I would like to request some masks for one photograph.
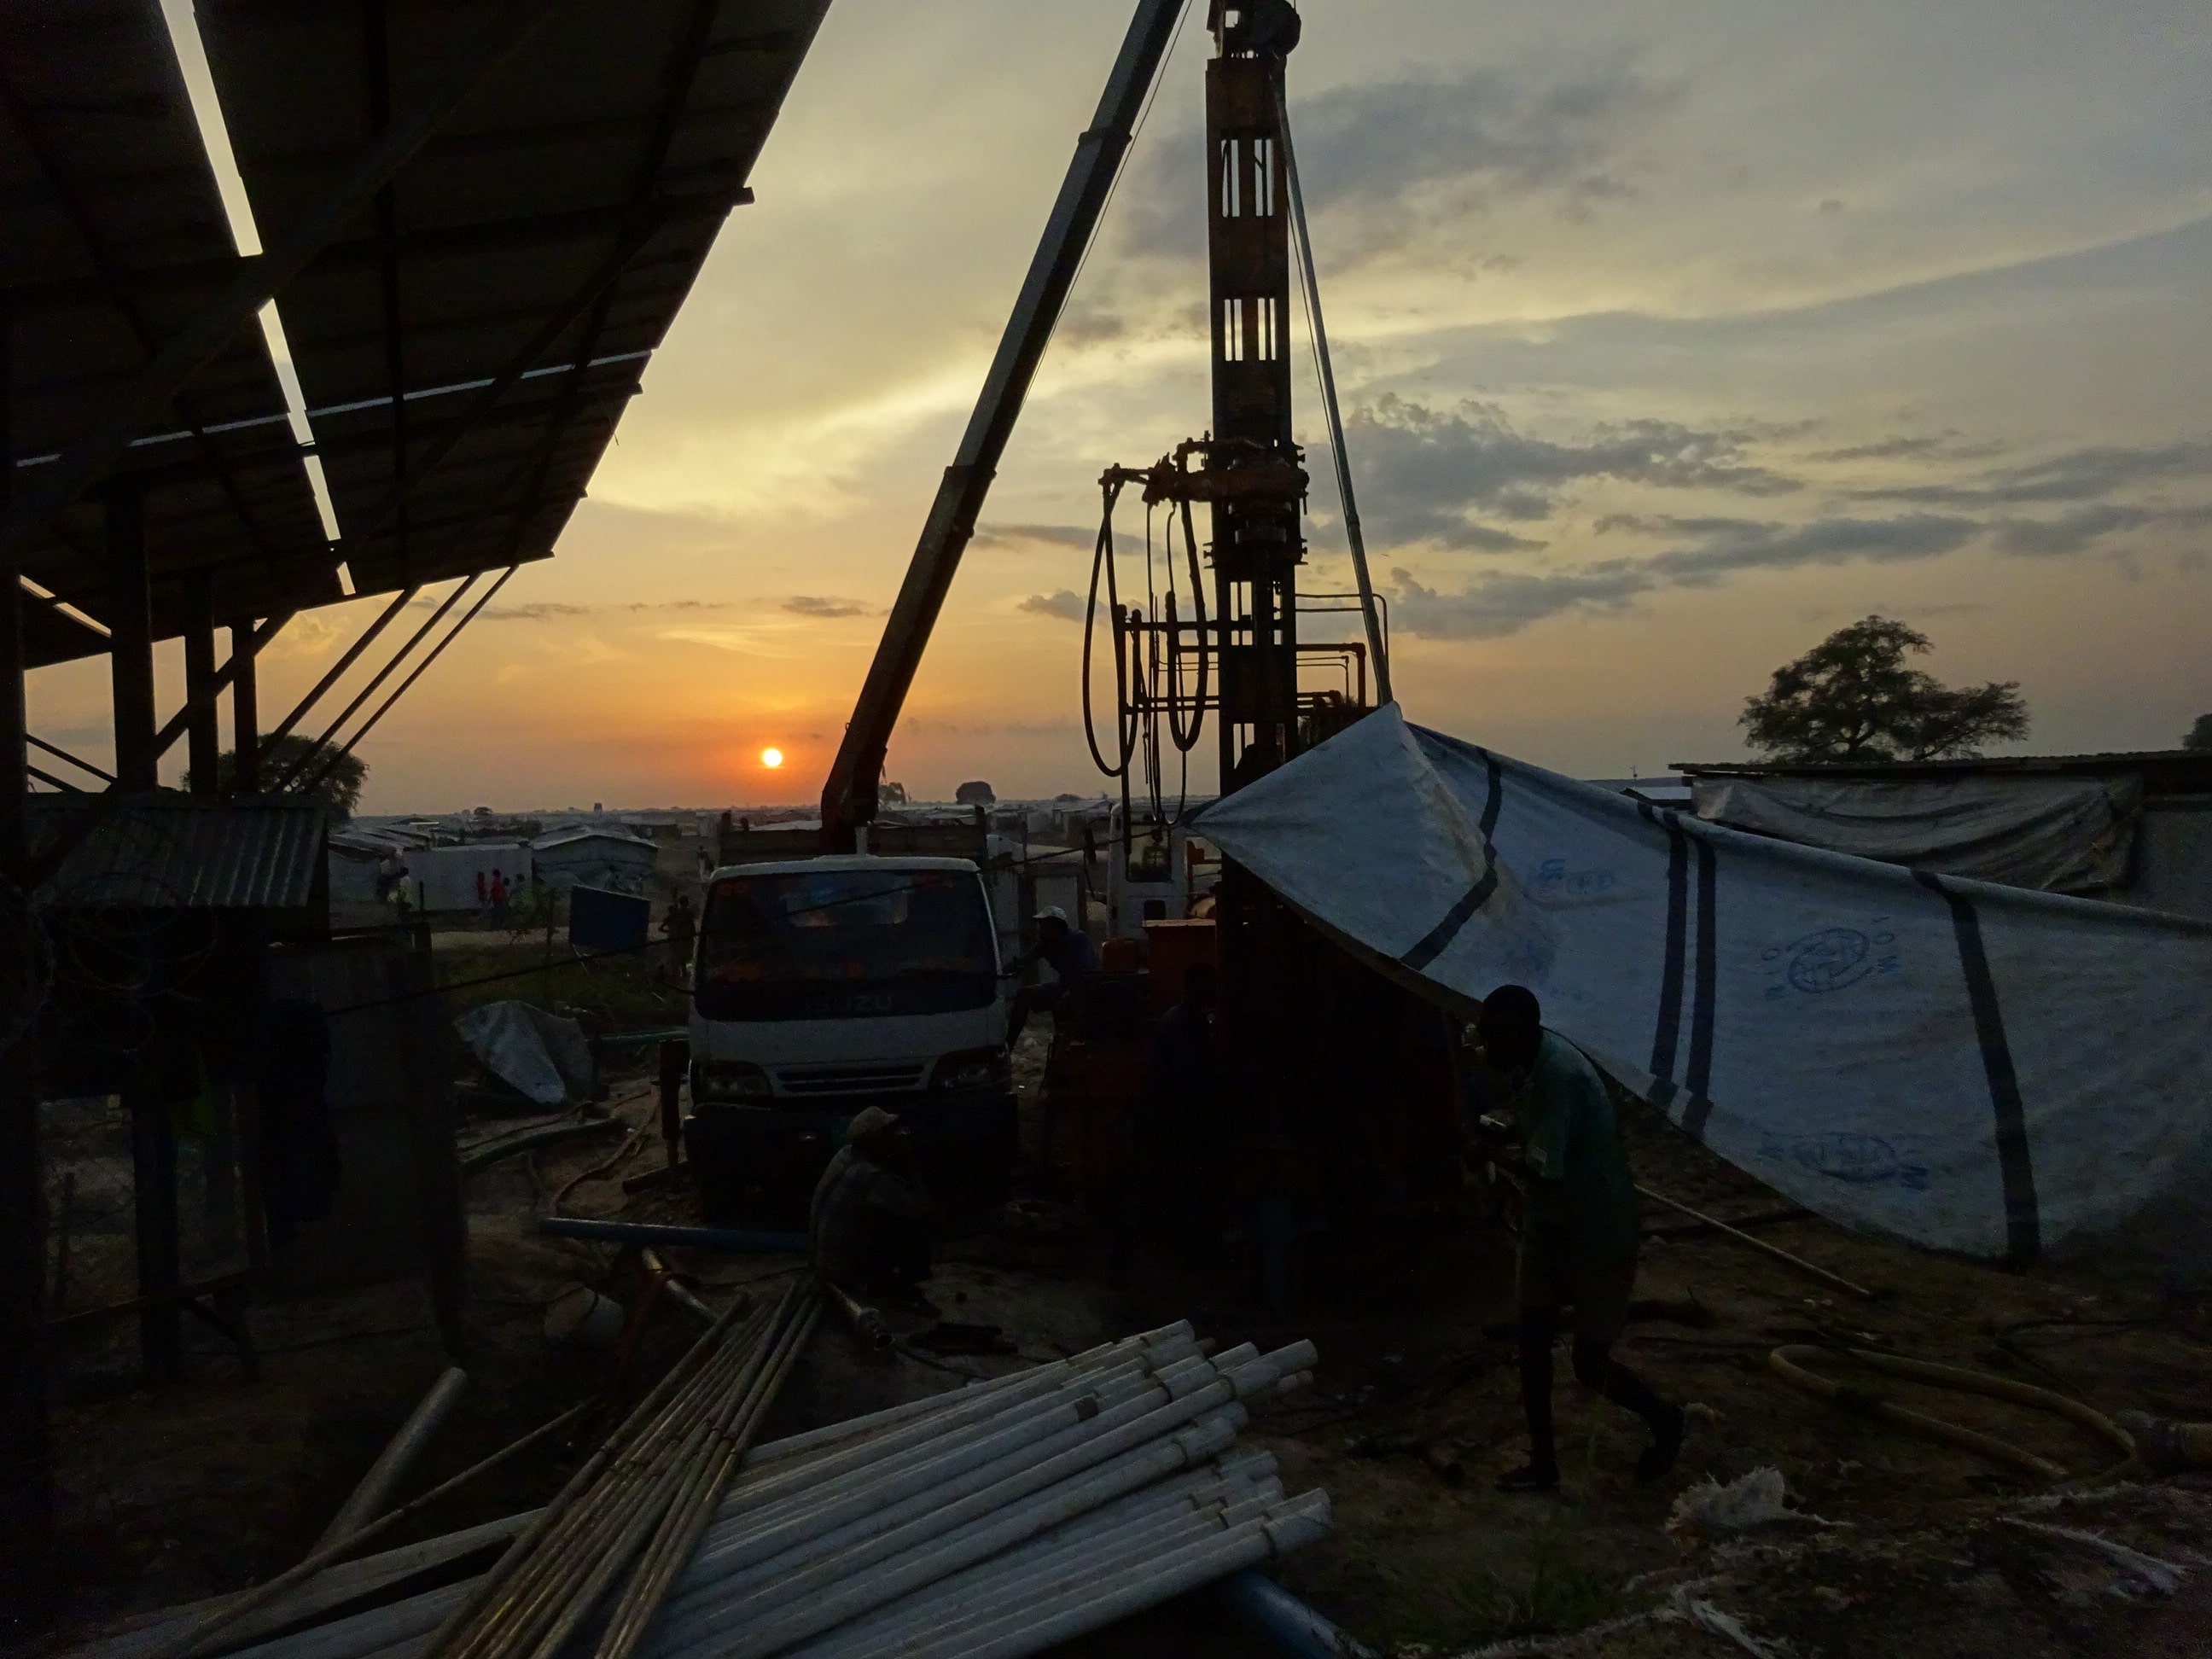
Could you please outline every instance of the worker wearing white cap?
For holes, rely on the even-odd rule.
[[[1041,908],[1034,917],[1037,942],[1012,962],[1005,971],[1009,975],[1017,975],[1040,960],[1054,971],[1054,981],[1019,988],[1010,1012],[1007,1044],[1010,1050],[1019,1037],[1031,1012],[1054,1011],[1069,987],[1079,983],[1097,971],[1097,947],[1086,933],[1072,927],[1065,911],[1057,906]]]
[[[897,1116],[878,1107],[867,1107],[855,1115],[847,1127],[844,1145],[831,1160],[817,1186],[810,1207],[809,1236],[813,1266],[817,1274],[857,1296],[924,1306],[917,1287],[931,1273],[931,1201],[917,1171],[911,1138]]]

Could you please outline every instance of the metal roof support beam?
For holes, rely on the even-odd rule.
[[[94,765],[71,752],[27,732],[24,738],[27,744],[96,777],[109,784],[116,781],[113,775]]]
[[[194,795],[211,797],[220,793],[219,768],[220,742],[215,658],[215,626],[211,585],[204,570],[188,574],[185,585],[184,643],[186,691],[185,719],[188,744],[189,789]]]
[[[310,790],[319,786],[371,731],[390,708],[403,696],[501,589],[520,566],[509,566],[380,706],[343,746],[332,754],[307,786]]]
[[[319,759],[337,732],[397,669],[478,579],[481,572],[470,574],[453,589],[426,621],[368,681],[339,714],[273,786],[273,793],[291,790]]]
[[[428,94],[362,154],[341,184],[266,249],[258,265],[236,276],[223,297],[175,336],[111,403],[106,412],[11,507],[0,530],[0,545],[20,547],[112,466],[134,439],[151,428],[187,383],[354,216],[480,85],[548,19],[560,0],[510,0],[491,22],[444,64]]]
[[[104,501],[107,559],[112,722],[118,787],[151,790],[158,786],[155,698],[150,599],[143,497],[136,488],[126,485],[109,489]]]
[[[419,592],[419,586],[410,586],[399,592],[386,608],[269,735],[261,747],[270,750],[287,735]]]
[[[240,665],[234,645],[232,654],[221,669],[212,669],[199,690],[190,690],[189,676],[186,702],[155,735],[156,755],[165,755],[180,738],[191,732],[192,721],[204,712],[205,718],[212,723],[216,716],[216,702],[224,689],[234,684]],[[288,611],[272,617],[251,633],[254,653],[264,647],[295,613]],[[246,629],[233,627],[234,641],[249,635]],[[250,653],[245,661],[250,672],[252,657]],[[202,579],[206,573],[196,573],[192,580]],[[185,634],[189,643],[190,626]]]
[[[28,791],[27,756],[24,742],[27,724],[21,554],[11,549],[0,552],[0,881],[15,881],[25,867],[28,849],[23,799]],[[15,479],[12,428],[11,312],[0,307],[0,509],[5,508]]]
[[[234,763],[230,785],[234,793],[248,796],[259,791],[259,743],[258,727],[258,654],[262,642],[250,624],[233,624],[229,629],[231,651],[229,658],[234,733]]]

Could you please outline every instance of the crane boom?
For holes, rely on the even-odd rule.
[[[876,815],[878,781],[893,729],[1006,447],[1181,15],[1185,0],[1139,0],[1091,124],[1080,137],[952,465],[946,468],[825,784],[822,804],[824,852],[851,851],[856,830]]]

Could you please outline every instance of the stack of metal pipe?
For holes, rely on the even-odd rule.
[[[739,1328],[734,1304],[508,1549],[439,1631],[431,1650],[444,1659],[554,1659],[595,1615],[618,1578],[628,1580],[595,1644],[599,1659],[629,1659],[682,1565],[691,1557],[727,1484],[821,1312],[819,1291],[802,1279],[776,1304]]]
[[[1209,1356],[1181,1322],[1039,1367],[742,1452],[736,1477],[685,1550],[672,1522],[648,1528],[610,1489],[607,1512],[586,1534],[562,1526],[566,1492],[532,1529],[535,1538],[566,1540],[556,1553],[516,1550],[477,1585],[452,1587],[249,1650],[254,1659],[422,1659],[432,1656],[566,1659],[633,1650],[636,1659],[1017,1659],[1317,1540],[1329,1529],[1326,1494],[1285,1495],[1269,1454],[1235,1444],[1250,1400],[1295,1384],[1315,1362],[1313,1346],[1302,1341],[1262,1356],[1248,1344]],[[628,1546],[650,1531],[660,1545],[629,1557],[653,1565],[665,1596],[630,1594],[604,1620],[567,1622],[547,1609],[579,1605],[611,1571],[583,1538]],[[542,1553],[554,1577],[507,1566]],[[703,1455],[712,1436],[682,1442]]]

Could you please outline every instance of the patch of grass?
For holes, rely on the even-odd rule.
[[[1531,1565],[1525,1573],[1511,1576],[1491,1571],[1444,1589],[1445,1595],[1469,1625],[1460,1639],[1486,1641],[1573,1632],[1619,1615],[1626,1605],[1614,1577],[1571,1561],[1557,1528],[1547,1528],[1530,1539]]]
[[[682,1024],[685,1016],[684,993],[660,977],[660,953],[657,951],[580,962],[565,942],[555,942],[548,967],[544,943],[492,944],[483,948],[440,949],[434,960],[438,984],[451,988],[445,998],[449,1017],[456,1018],[477,1006],[508,1000],[522,1000],[557,1013],[581,1013],[591,1028],[605,1031],[635,1030]],[[478,984],[471,981],[524,969],[541,969]]]

